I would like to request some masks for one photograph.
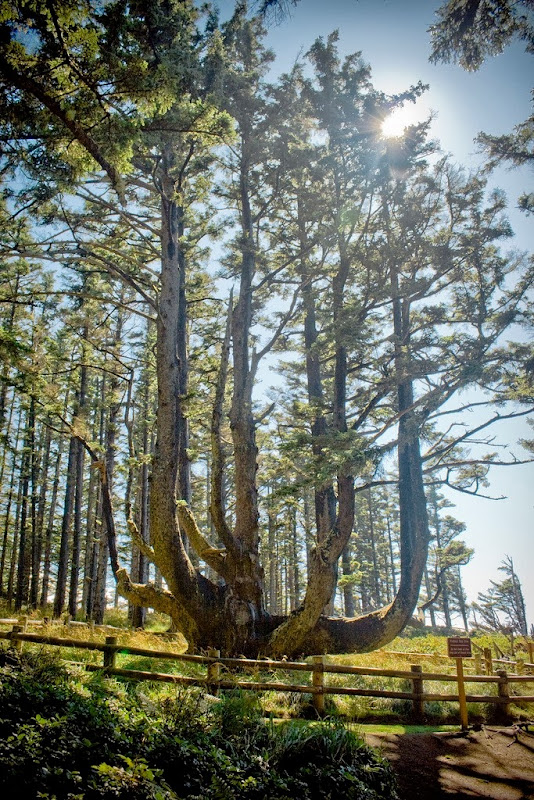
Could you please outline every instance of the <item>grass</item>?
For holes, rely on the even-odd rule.
[[[454,731],[458,729],[458,725],[427,725],[377,724],[366,723],[358,726],[358,733],[362,736],[366,734],[378,734],[382,733],[391,734],[426,734],[430,733]]]
[[[413,663],[421,664],[425,672],[448,672],[454,675],[454,663],[446,658],[446,637],[430,634],[413,638],[399,637],[384,649],[370,653],[327,656],[327,663],[408,671]],[[412,703],[407,700],[339,695],[326,695],[326,710],[329,715],[341,717],[356,723],[391,725],[410,722]],[[276,719],[316,718],[311,695],[294,692],[276,692],[266,691],[259,695],[263,714]],[[159,635],[164,621],[161,615],[150,615],[152,630],[132,631],[125,628],[113,632],[121,646],[178,653],[185,651],[186,643],[180,638]],[[160,672],[204,680],[206,673],[206,665],[133,655],[119,652],[117,656],[117,666],[124,669]],[[370,676],[327,674],[325,679],[328,686],[348,686],[380,690],[412,691],[411,679]],[[307,672],[286,673],[282,670],[245,669],[238,673],[229,671],[223,667],[221,674],[222,679],[243,682],[288,682],[305,686],[311,684],[311,674]],[[425,703],[426,721],[438,726],[457,725],[459,712],[457,702],[434,701]],[[66,626],[58,622],[52,622],[46,627],[50,635],[102,642],[111,632],[79,626]],[[75,661],[82,665],[102,665],[102,652],[61,648],[61,657],[68,661]],[[425,691],[441,694],[452,694],[457,690],[454,682],[425,681]],[[468,708],[470,721],[482,721],[492,709],[480,704],[469,704]],[[146,687],[142,691],[169,696],[176,692],[176,686],[154,683],[154,689]],[[467,690],[479,694],[497,694],[496,685],[472,685]],[[532,705],[513,710],[516,715],[532,715]],[[125,615],[115,613],[106,618],[106,622],[126,621]],[[484,647],[492,643],[487,634],[479,638]],[[41,632],[42,628],[29,626],[30,631]],[[499,647],[504,647],[503,637],[499,637]],[[528,694],[534,693],[532,685],[527,687]]]

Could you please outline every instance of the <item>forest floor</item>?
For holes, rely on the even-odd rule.
[[[378,749],[390,762],[398,778],[401,800],[471,800],[475,798],[488,798],[492,800],[534,800],[534,734],[509,727],[484,726],[481,731],[420,733],[366,733],[363,725],[364,737],[368,744]]]

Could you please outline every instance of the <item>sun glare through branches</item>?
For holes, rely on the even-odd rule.
[[[383,120],[381,128],[382,135],[388,138],[395,138],[402,137],[406,129],[411,126],[416,125],[428,118],[430,114],[430,110],[426,105],[418,103],[408,103],[400,108],[396,109]]]

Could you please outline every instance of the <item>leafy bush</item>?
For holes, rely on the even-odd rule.
[[[180,690],[177,698],[157,702],[145,696],[145,688],[110,680],[100,675],[74,677],[44,653],[17,658],[14,653],[0,655],[0,796],[52,800],[263,800],[266,796],[275,800],[321,800],[341,796],[350,800],[377,800],[397,797],[388,766],[338,722],[316,723],[310,726],[277,726],[262,719],[258,702],[252,694],[232,693],[210,705],[199,691]]]
[[[390,770],[386,762],[381,760],[356,736],[337,720],[305,728],[290,724],[285,727],[275,743],[274,761],[279,772],[284,775],[290,775],[303,786],[301,796],[313,800],[342,797],[351,800],[365,800],[373,798],[397,798]]]

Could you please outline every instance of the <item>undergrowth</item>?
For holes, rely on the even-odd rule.
[[[331,664],[409,671],[412,664],[420,664],[425,672],[454,674],[454,664],[447,656],[447,637],[430,633],[416,638],[400,637],[391,642],[387,649],[361,654],[328,655],[326,660]],[[123,630],[113,634],[119,637],[120,648],[116,656],[117,668],[160,672],[203,682],[206,675],[205,664],[128,654],[128,647],[173,653],[184,653],[187,644],[174,634],[157,631]],[[325,696],[327,714],[358,723],[389,722],[414,722],[413,705],[410,700],[339,694]],[[312,694],[292,691],[290,687],[287,692],[266,690],[258,694],[264,715],[278,719],[315,719],[317,715],[312,702]],[[328,686],[359,688],[365,690],[412,692],[412,681],[408,678],[394,677],[327,674],[325,679]],[[282,668],[258,666],[247,666],[239,670],[222,667],[221,676],[226,683],[288,683],[288,672]],[[77,640],[103,642],[108,630],[78,626],[67,626],[55,620],[42,627],[29,627],[29,631]],[[449,724],[458,722],[458,703],[434,700],[424,703],[424,720],[432,724]],[[102,664],[102,653],[80,648],[60,648],[59,653],[64,660],[98,669]],[[471,703],[468,707],[470,722],[492,721],[495,711],[494,704]],[[440,695],[455,693],[455,681],[425,681],[424,691]],[[176,691],[174,686],[159,684],[157,689],[149,688],[145,682],[137,691],[147,697],[153,693],[159,697]],[[310,671],[291,672],[290,682],[307,688],[311,683]],[[533,704],[522,704],[518,711],[517,705],[512,707],[513,716],[532,716]],[[531,694],[531,686],[513,685],[513,695]],[[491,637],[475,636],[472,640],[480,646],[492,644]],[[496,684],[483,685],[482,694],[497,695]],[[475,670],[475,663],[464,662],[466,674]],[[32,652],[38,645],[26,643],[23,650]],[[161,624],[163,620],[154,618],[154,622]],[[0,641],[0,649],[7,645]],[[517,648],[524,645],[517,641]]]
[[[150,685],[124,684],[102,676],[64,668],[57,659],[41,651],[22,655],[3,650],[0,654],[0,796],[49,800],[90,800],[118,798],[125,800],[294,800],[326,800],[342,797],[352,800],[393,800],[397,797],[390,767],[338,721],[326,721],[303,727],[290,722],[280,725],[264,721],[258,701],[250,694],[230,693],[218,702],[196,690],[182,689],[173,696],[150,693]]]

